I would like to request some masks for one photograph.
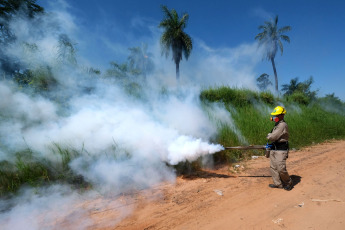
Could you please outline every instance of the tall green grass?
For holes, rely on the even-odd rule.
[[[39,155],[28,148],[26,150],[14,153],[15,157],[12,161],[0,161],[0,197],[15,193],[23,186],[37,187],[50,184],[55,182],[71,184],[77,188],[85,188],[90,186],[81,176],[74,173],[70,167],[69,163],[74,159],[79,156],[82,152],[54,143],[50,149],[52,156],[55,156],[55,159],[49,159]]]
[[[21,186],[26,185],[33,187],[40,186],[44,184],[49,182],[52,177],[52,174],[49,168],[39,159],[33,156],[33,152],[29,149],[19,152],[15,153],[16,158],[12,161],[0,161],[0,197],[10,193],[16,192]]]
[[[299,104],[289,98],[276,98],[270,93],[265,92],[261,93],[256,92],[245,89],[234,89],[222,86],[214,88],[206,89],[200,93],[200,98],[204,103],[217,102],[223,102],[231,115],[234,122],[233,126],[225,125],[220,126],[218,132],[217,142],[225,146],[230,146],[254,144],[267,144],[266,136],[274,126],[274,122],[269,120],[271,111],[278,105],[284,105],[287,110],[285,121],[288,123],[290,136],[290,148],[299,148],[313,144],[335,139],[345,139],[345,116],[341,113],[330,112],[329,108],[325,109],[316,101],[311,104],[301,103]],[[238,151],[230,150],[215,154],[215,158],[231,162],[237,161],[245,158],[253,154],[263,154],[263,151]],[[240,141],[236,132],[241,134],[245,138],[245,142]],[[340,110],[345,108],[338,108],[332,111]]]
[[[271,104],[275,101],[273,95],[269,92],[259,92],[261,93],[256,92],[246,89],[231,88],[224,86],[215,88],[211,88],[203,90],[200,95],[200,99],[204,101],[217,102],[222,102],[227,104],[231,104],[237,107],[245,106],[261,101],[265,103]]]
[[[334,139],[345,139],[345,116],[340,114],[325,111],[321,106],[315,104],[310,106],[300,106],[301,112],[299,113],[297,112],[286,115],[286,120],[289,124],[290,140],[291,146],[297,148]]]

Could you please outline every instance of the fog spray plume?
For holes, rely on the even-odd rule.
[[[229,112],[221,105],[213,104],[207,109],[199,99],[200,88],[192,84],[182,84],[178,86],[161,85],[153,77],[164,78],[164,63],[144,84],[134,81],[128,84],[92,73],[82,64],[87,58],[78,58],[73,47],[74,42],[78,37],[76,32],[78,28],[70,15],[65,12],[58,11],[48,15],[41,15],[32,21],[17,16],[10,24],[17,38],[5,51],[5,55],[19,61],[24,70],[28,69],[38,76],[53,76],[52,87],[40,94],[27,91],[8,81],[0,81],[0,97],[7,100],[0,100],[0,162],[16,162],[16,154],[29,149],[34,159],[40,159],[53,169],[67,167],[74,174],[93,186],[93,190],[101,194],[114,195],[134,190],[139,190],[152,187],[163,181],[174,182],[176,177],[173,165],[187,161],[192,162],[201,157],[216,153],[224,149],[221,145],[212,142],[217,134],[217,122],[221,120],[233,129],[237,130]],[[1,210],[0,223],[8,229],[21,228],[25,223],[16,220],[28,220],[26,228],[39,229],[44,224],[54,221],[54,217],[46,213],[52,213],[62,219],[67,217],[63,213],[83,200],[95,196],[94,191],[81,195],[64,185],[54,185],[38,189],[37,194],[24,188],[20,196],[9,201],[1,201],[9,209]],[[195,59],[194,65],[202,67],[210,63],[216,63],[217,54],[210,52],[205,63]],[[202,81],[213,73],[208,69],[205,76],[186,69],[186,73]],[[252,79],[252,68],[247,73],[244,69],[231,71],[232,75],[240,74],[247,79]],[[217,67],[217,76],[225,81],[226,68]],[[73,219],[84,218],[89,209],[72,215]],[[245,53],[251,52],[251,46],[245,46]],[[92,225],[91,221],[80,228],[86,228]],[[244,137],[237,131],[241,141],[245,142]],[[69,159],[65,166],[61,161]],[[158,43],[155,37],[154,45]],[[34,82],[40,82],[38,77]],[[58,211],[60,207],[66,207]]]

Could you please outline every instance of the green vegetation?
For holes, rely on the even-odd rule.
[[[205,101],[214,102],[222,102],[233,105],[239,107],[246,106],[261,101],[270,104],[274,103],[274,95],[269,92],[262,92],[258,93],[247,89],[242,89],[230,88],[226,86],[220,86],[222,87],[206,89],[202,91],[200,95],[201,100]]]
[[[152,58],[153,54],[149,52],[148,51],[148,45],[143,43],[142,46],[129,48],[130,54],[128,58],[129,64],[129,68],[130,68],[132,72],[136,73],[141,74],[146,78],[147,73],[152,73],[154,69],[154,64]]]
[[[55,157],[55,159],[50,159],[43,157],[37,157],[37,152],[36,154],[29,148],[24,151],[14,153],[15,157],[12,161],[0,161],[0,197],[7,195],[7,194],[16,192],[21,186],[25,186],[37,187],[56,182],[67,183],[77,188],[86,188],[90,186],[80,175],[76,175],[69,166],[69,163],[83,152],[83,150],[79,151],[72,149],[63,147],[55,142],[50,149]]]
[[[341,139],[345,138],[345,112],[345,104],[333,95],[329,95],[326,97],[312,100],[302,92],[298,92],[302,96],[308,98],[308,101],[291,100],[291,96],[287,95],[282,98],[275,98],[272,94],[265,92],[260,93],[244,89],[232,89],[224,86],[216,88],[212,88],[202,91],[200,97],[203,102],[223,102],[231,115],[235,124],[230,125],[222,124],[219,128],[217,142],[225,146],[231,146],[253,144],[266,144],[266,136],[275,125],[269,119],[271,112],[276,105],[283,104],[287,110],[287,114],[285,119],[289,126],[290,138],[290,148],[301,148],[301,147],[334,139]],[[215,154],[215,158],[231,162],[237,161],[245,158],[253,154],[263,154],[263,152],[257,151],[241,151],[228,150]],[[324,107],[326,101],[333,102],[334,107]],[[239,133],[244,139],[240,138]]]
[[[290,84],[286,84],[282,85],[282,91],[285,92],[284,95],[286,98],[286,100],[290,100],[298,103],[301,104],[307,105],[308,104],[312,101],[316,99],[317,91],[313,91],[311,90],[311,86],[313,82],[313,77],[310,77],[309,79],[303,82],[298,82],[298,78],[291,79]]]
[[[258,88],[262,91],[263,91],[267,90],[268,86],[272,85],[272,83],[269,78],[269,75],[265,73],[262,74],[256,79]]]
[[[44,8],[36,4],[36,0],[2,0],[0,3],[0,63],[3,72],[9,75],[12,75],[21,71],[21,63],[7,55],[6,56],[4,51],[8,45],[13,43],[16,39],[15,35],[11,29],[10,22],[16,15],[20,11],[22,11],[22,16],[27,18],[27,20],[32,20],[37,15],[44,13]],[[27,10],[22,10],[22,9],[26,9]]]
[[[154,68],[154,64],[152,58],[152,53],[148,52],[148,48],[147,44],[143,43],[142,46],[135,47],[129,48],[130,52],[126,62],[119,64],[115,61],[110,62],[111,68],[107,70],[104,76],[106,78],[110,78],[114,79],[118,81],[126,82],[130,81],[130,77],[135,77],[134,80],[138,80],[138,76],[142,76],[145,80],[147,75],[153,72]]]
[[[43,165],[40,161],[33,159],[32,152],[29,150],[18,153],[17,154],[15,162],[3,161],[0,162],[0,197],[4,195],[8,192],[13,192],[19,189],[19,187],[25,184],[35,187],[41,185],[46,182],[50,181],[50,173],[47,168],[47,167]]]

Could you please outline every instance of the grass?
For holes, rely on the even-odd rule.
[[[338,104],[337,109],[324,109],[321,103],[304,104],[306,103],[297,104],[289,99],[276,98],[269,92],[255,92],[244,89],[234,89],[223,86],[222,87],[206,89],[201,92],[200,97],[205,111],[216,125],[218,129],[217,135],[213,141],[225,146],[252,145],[266,145],[266,136],[275,125],[269,119],[270,113],[275,106],[282,104],[286,107],[287,111],[285,119],[289,126],[290,138],[290,148],[299,148],[328,140],[345,138],[345,125],[344,104]],[[79,188],[87,188],[91,186],[82,176],[76,174],[70,167],[70,162],[83,154],[88,154],[84,149],[78,150],[64,146],[54,142],[49,151],[48,155],[55,156],[55,160],[49,160],[29,149],[15,153],[13,161],[0,161],[0,197],[15,193],[23,186],[36,187],[56,182],[69,184]],[[232,163],[240,161],[254,155],[263,155],[264,151],[258,150],[252,151],[226,150],[213,155],[215,164],[225,162]],[[175,166],[177,174],[188,174],[202,168],[202,159],[192,162],[183,162]],[[212,116],[212,104],[215,102],[222,105],[229,113],[230,119],[226,123],[221,116]],[[115,144],[112,157],[118,158]],[[124,157],[130,157],[130,153],[126,153]],[[342,111],[337,113],[331,111]]]
[[[327,140],[338,139],[345,139],[345,116],[340,114],[325,111],[323,108],[318,105],[313,105],[311,106],[301,106],[302,109],[301,113],[293,113],[286,118],[289,125],[289,129],[291,138],[292,147],[298,148],[316,143],[323,142]]]
[[[15,193],[23,186],[37,187],[57,182],[70,184],[77,188],[85,188],[90,186],[81,176],[74,173],[68,164],[82,153],[73,149],[62,146],[56,143],[54,143],[51,148],[52,153],[57,156],[57,160],[50,160],[40,157],[29,148],[21,152],[13,153],[16,157],[12,162],[8,161],[0,161],[0,197]]]
[[[215,88],[211,88],[203,90],[200,95],[200,99],[203,101],[218,102],[222,102],[226,104],[230,104],[237,107],[245,106],[253,104],[259,102],[257,101],[261,101],[264,103],[274,104],[274,98],[272,94],[268,92],[262,92],[260,93],[245,89],[232,88],[224,86]]]
[[[218,134],[216,141],[224,146],[232,146],[252,144],[257,145],[263,145],[267,142],[266,137],[275,124],[269,120],[271,112],[275,106],[283,104],[288,111],[285,117],[285,119],[289,126],[290,140],[290,148],[294,148],[298,149],[302,147],[334,139],[345,139],[345,117],[343,113],[329,112],[332,111],[344,111],[344,108],[337,108],[336,110],[324,109],[320,104],[316,102],[309,104],[304,103],[299,104],[286,98],[274,98],[272,94],[264,92],[260,93],[251,91],[244,89],[233,89],[224,86],[220,87],[207,89],[201,92],[200,98],[204,103],[223,102],[230,113],[234,122],[231,126],[224,124],[219,127]],[[264,155],[264,151],[243,151],[227,150],[214,155],[215,159],[220,159],[226,162],[236,162],[256,154]],[[238,132],[244,137],[245,142],[240,140]]]
[[[7,161],[0,161],[0,197],[10,193],[16,192],[22,185],[27,185],[33,187],[40,186],[50,181],[50,179],[52,176],[50,171],[48,167],[42,163],[39,159],[35,159],[31,150],[27,148],[27,150],[21,152],[15,153],[16,158],[13,162]]]

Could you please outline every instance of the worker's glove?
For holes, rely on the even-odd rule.
[[[265,147],[267,151],[268,150],[271,150],[273,148],[273,144],[271,144],[267,143]]]

